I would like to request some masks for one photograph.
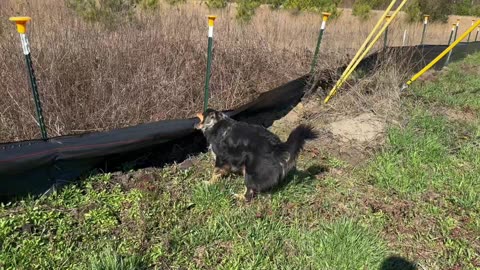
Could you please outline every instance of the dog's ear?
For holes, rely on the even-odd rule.
[[[215,118],[218,120],[222,120],[227,118],[227,115],[221,112],[217,111],[215,111]]]

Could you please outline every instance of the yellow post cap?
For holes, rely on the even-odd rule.
[[[214,26],[214,22],[216,18],[216,16],[214,15],[209,15],[208,18],[208,25],[210,26]]]
[[[31,20],[31,17],[10,17],[9,20],[16,23],[18,33],[23,34],[25,34],[26,30],[26,26],[27,22]]]
[[[390,20],[392,16],[390,15],[386,15],[386,20],[387,22],[390,21]]]
[[[330,15],[331,17],[331,13],[326,12],[322,12],[322,17],[323,21],[327,21],[329,17]]]
[[[431,16],[430,15],[424,14],[424,18],[428,18],[427,19]]]

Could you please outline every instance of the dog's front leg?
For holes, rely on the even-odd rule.
[[[211,179],[205,183],[209,184],[213,184],[217,182],[223,177],[229,174],[231,170],[231,169],[230,165],[226,164],[219,159],[217,157]]]
[[[213,171],[212,176],[209,181],[203,181],[207,184],[215,184],[222,176],[222,172],[221,174],[220,168],[215,167]]]
[[[244,201],[248,202],[252,200],[256,195],[256,194],[255,190],[247,187],[245,187],[245,190],[243,194],[234,194],[234,198],[240,201]]]

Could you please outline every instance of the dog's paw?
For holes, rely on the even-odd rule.
[[[247,201],[245,195],[243,194],[234,194],[233,197],[237,200],[242,202],[246,202]]]
[[[217,181],[212,181],[212,179],[207,181],[202,181],[202,183],[208,186],[211,185],[215,184]]]
[[[211,178],[210,180],[206,181],[201,181],[204,183],[208,185],[211,185],[216,183],[220,180],[221,176],[221,175],[214,173]]]

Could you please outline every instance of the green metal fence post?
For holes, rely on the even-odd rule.
[[[467,42],[470,42],[471,35],[471,31],[468,35]],[[475,21],[476,20],[472,20],[472,27],[474,25]]]
[[[27,69],[29,76],[30,83],[35,105],[37,117],[41,132],[42,139],[44,140],[48,139],[46,128],[44,121],[43,113],[36,80],[33,67],[30,50],[28,39],[26,35],[26,23],[32,19],[29,17],[10,17],[10,21],[15,22],[17,27],[17,31],[20,35],[22,46],[23,52],[25,56],[26,61]]]
[[[213,32],[214,22],[216,18],[216,16],[212,15],[208,16],[208,28],[209,26],[208,34],[207,65],[205,84],[204,91],[204,105],[203,107],[205,112],[208,108],[209,94],[209,84],[211,72],[212,51],[213,41]]]
[[[388,38],[388,25],[385,30],[384,37],[384,50],[387,46]],[[391,15],[386,15],[386,17],[385,17],[387,24],[390,21],[391,17]]]
[[[326,23],[328,19],[328,17],[332,14],[330,13],[323,12],[322,15],[322,23],[317,42],[311,66],[310,74],[313,75],[314,72],[316,67],[321,44],[324,32],[326,27]]]
[[[452,26],[452,28],[449,39],[448,44],[449,46],[455,39],[452,40],[452,38],[457,28],[458,30],[458,21],[456,25],[455,22]],[[453,48],[449,53],[446,60],[444,64],[444,66],[447,66],[450,60],[451,54],[453,50]]]
[[[428,23],[429,17],[431,16],[427,15],[424,15],[424,22],[422,34],[421,41],[420,45],[424,45],[424,40],[425,36]]]

